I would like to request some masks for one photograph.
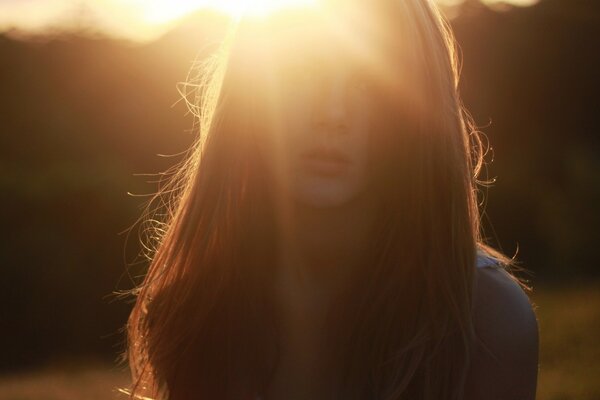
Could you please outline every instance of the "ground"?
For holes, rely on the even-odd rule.
[[[600,350],[598,339],[600,335],[600,281],[599,283],[561,286],[537,285],[532,295],[539,321],[540,337],[540,370],[538,384],[538,400],[591,400],[600,399]],[[118,388],[126,387],[128,382],[128,373],[122,368],[91,361],[77,365],[70,363],[61,367],[45,368],[30,372],[0,376],[0,400],[102,400],[123,399],[127,397],[118,394]]]

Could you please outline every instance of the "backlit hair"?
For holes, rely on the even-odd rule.
[[[431,0],[371,0],[362,2],[364,19],[356,23],[378,43],[357,50],[372,67],[378,106],[370,148],[376,161],[373,188],[383,201],[375,233],[370,237],[370,252],[361,270],[332,308],[327,340],[343,366],[343,390],[338,399],[461,399],[475,336],[471,318],[476,250],[484,250],[506,268],[512,261],[482,242],[477,195],[484,151],[476,126],[462,104],[458,92],[459,66],[454,38],[448,24]],[[269,70],[284,55],[265,45],[269,33],[295,22],[302,13],[282,12],[258,22],[241,22],[213,55],[202,63],[198,76],[188,83],[191,106],[198,117],[198,140],[155,199],[166,202],[156,233],[149,269],[142,284],[136,289],[137,299],[128,322],[128,357],[134,381],[130,391],[132,397],[178,400],[201,399],[254,399],[265,390],[277,366],[279,351],[279,319],[273,289],[280,227],[274,212],[278,200],[271,187],[273,173],[265,161],[264,135],[267,130],[277,130],[277,101],[286,101],[272,94]]]

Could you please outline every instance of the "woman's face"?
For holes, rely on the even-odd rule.
[[[341,205],[360,195],[366,188],[369,177],[368,145],[371,126],[372,102],[365,74],[354,60],[339,47],[330,46],[326,49],[316,41],[311,49],[310,43],[303,43],[303,48],[295,54],[291,51],[276,64],[274,82],[278,97],[276,112],[278,127],[275,131],[276,167],[279,184],[285,194],[306,205],[317,207],[332,207]]]

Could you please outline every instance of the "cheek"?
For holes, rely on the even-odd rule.
[[[358,99],[352,106],[349,121],[350,132],[348,136],[347,149],[353,159],[355,166],[355,179],[359,181],[357,184],[365,185],[369,178],[369,167],[370,161],[369,148],[372,140],[371,135],[373,134],[372,129],[371,117],[372,113],[371,106],[367,102],[362,99]]]
[[[281,128],[278,133],[279,151],[281,152],[282,164],[292,169],[298,162],[303,151],[311,146],[314,141],[312,135],[310,102],[305,99],[305,96],[294,96],[294,98],[286,102],[281,112],[280,123]]]
[[[310,147],[310,128],[309,119],[310,115],[307,103],[296,97],[291,96],[278,107],[277,115],[274,119],[274,126],[269,129],[267,152],[263,155],[267,157],[275,179],[275,183],[280,191],[287,193],[293,192],[298,180],[298,169],[299,163],[303,149]]]

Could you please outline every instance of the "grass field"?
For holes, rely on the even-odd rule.
[[[93,362],[77,367],[73,365],[44,369],[27,373],[22,373],[0,377],[0,400],[103,400],[124,399],[128,396],[118,394],[117,388],[122,388],[127,386],[129,382],[129,376],[123,369]]]
[[[592,285],[563,287],[547,287],[535,289],[532,297],[536,305],[540,331],[540,373],[538,383],[538,400],[600,400],[600,282]]]
[[[538,383],[538,400],[600,400],[600,283],[592,285],[561,287],[537,287],[532,295],[539,321],[540,331],[540,371]],[[47,369],[12,375],[0,376],[0,400],[104,400],[123,399],[127,397],[119,394],[115,388],[128,386],[128,374],[120,368],[96,363],[89,363],[84,367],[71,365],[58,368]]]

